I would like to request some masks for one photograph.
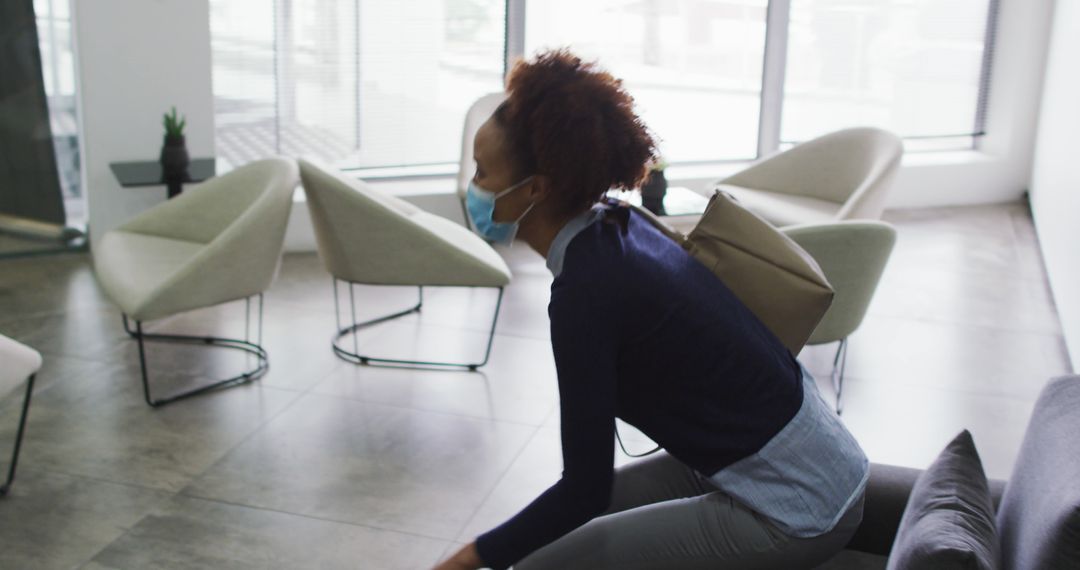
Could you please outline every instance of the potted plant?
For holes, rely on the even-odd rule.
[[[640,190],[642,197],[642,206],[657,215],[664,215],[663,201],[666,194],[667,186],[667,181],[664,172],[667,166],[666,162],[662,157],[658,157],[649,165],[649,173]]]
[[[185,175],[190,161],[185,141],[184,130],[187,120],[182,116],[178,116],[175,106],[173,106],[170,113],[165,113],[163,121],[165,131],[164,142],[160,156],[164,176],[166,180],[182,179]]]

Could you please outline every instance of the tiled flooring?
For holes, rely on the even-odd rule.
[[[40,349],[47,359],[33,403],[19,476],[10,496],[0,499],[0,568],[425,568],[450,549],[508,518],[556,479],[561,469],[554,369],[548,341],[546,307],[550,277],[541,259],[522,246],[503,251],[516,274],[505,298],[490,364],[477,373],[416,371],[354,366],[335,359],[328,346],[334,323],[330,280],[314,255],[286,255],[280,278],[266,297],[265,340],[273,362],[269,374],[257,383],[151,410],[142,401],[135,344],[123,336],[118,314],[97,288],[87,256],[65,255],[0,261],[0,331]],[[851,339],[844,418],[874,461],[923,467],[962,427],[972,430],[990,476],[1007,478],[1038,391],[1047,378],[1070,370],[1026,205],[890,212],[886,217],[900,228],[899,243],[865,323]],[[427,290],[424,312],[360,336],[372,353],[448,357],[480,353],[495,294],[485,291]],[[243,365],[242,359],[210,350],[149,346],[156,387],[173,390],[200,375],[223,375]],[[242,302],[157,323],[156,329],[243,334]],[[357,288],[363,317],[408,304],[415,291]],[[21,397],[17,392],[0,401],[0,462],[6,465]],[[827,378],[833,346],[807,348],[801,357],[821,378]],[[645,450],[649,443],[631,432],[627,445]]]

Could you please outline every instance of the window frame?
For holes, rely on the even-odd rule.
[[[751,161],[759,160],[801,141],[783,141],[781,135],[788,48],[789,26],[792,0],[769,0],[766,18],[766,34],[762,65],[763,69],[756,155]],[[970,139],[970,146],[925,150],[912,149],[907,152],[938,153],[960,152],[976,150],[986,133],[985,127],[989,106],[991,78],[1001,0],[988,0],[986,29],[975,115],[972,132],[940,135],[904,137],[902,140],[915,142],[936,139]],[[515,60],[525,57],[526,11],[526,0],[505,0],[504,78]],[[430,178],[438,175],[438,166],[445,166],[447,175],[455,173],[458,165],[451,163],[439,164],[357,168],[346,169],[362,178],[389,179]],[[726,159],[718,158],[714,160],[672,161],[671,167],[697,167],[748,162],[743,158]],[[412,175],[409,171],[414,166],[423,171]]]

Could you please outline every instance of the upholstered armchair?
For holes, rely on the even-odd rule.
[[[245,300],[249,322],[252,300],[256,299],[261,332],[262,294],[271,285],[279,268],[285,232],[297,179],[297,167],[293,160],[275,158],[254,162],[190,189],[179,196],[146,211],[103,236],[93,253],[96,276],[110,298],[121,309],[125,330],[137,341],[146,403],[154,407],[206,392],[248,382],[264,374],[268,366],[268,356],[258,340],[147,333],[142,329],[145,322],[232,301]],[[159,399],[152,396],[147,370],[145,341],[214,345],[240,350],[256,356],[258,366],[237,376]]]
[[[488,361],[504,288],[510,281],[511,273],[505,262],[490,245],[461,225],[422,210],[407,202],[379,191],[357,179],[305,160],[300,160],[300,173],[318,245],[319,255],[334,281],[335,307],[339,307],[338,298],[338,281],[344,282],[348,289],[352,324],[343,327],[339,324],[333,347],[338,356],[353,363],[367,364],[373,362],[395,365],[464,367],[474,371]],[[420,311],[423,304],[423,287],[469,287],[498,289],[498,295],[483,358],[459,363],[384,358],[359,353],[355,342],[351,349],[342,341],[364,328]],[[418,300],[414,306],[365,322],[356,322],[354,284],[418,287]]]
[[[717,187],[734,196],[745,206],[776,226],[816,223],[853,219],[879,219],[900,163],[903,151],[902,142],[895,134],[876,128],[853,128],[835,132],[797,145],[718,182]]]

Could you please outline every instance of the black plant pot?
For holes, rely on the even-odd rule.
[[[663,203],[667,188],[667,181],[663,170],[652,170],[641,188],[642,202],[642,206],[657,215],[665,215]]]
[[[183,135],[176,136],[170,135],[166,135],[164,139],[164,144],[161,151],[160,160],[163,170],[163,175],[166,180],[182,180],[186,175],[190,160]]]

